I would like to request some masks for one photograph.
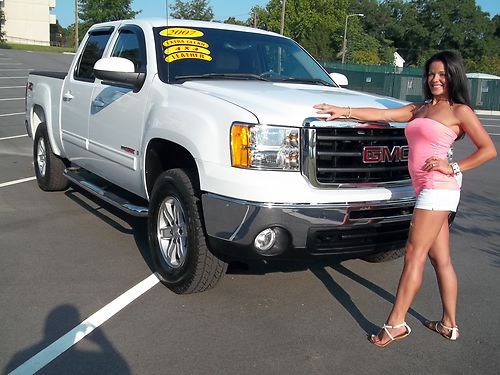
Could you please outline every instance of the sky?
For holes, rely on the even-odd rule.
[[[214,19],[222,21],[232,16],[240,20],[247,20],[249,17],[249,12],[254,5],[265,6],[269,0],[208,0],[214,12]],[[166,0],[132,0],[132,10],[143,10],[136,18],[160,17],[165,19],[166,7]],[[51,13],[56,15],[61,26],[66,27],[74,22],[74,0],[56,0],[56,6]],[[476,0],[476,4],[480,6],[483,11],[490,13],[491,17],[500,13],[500,0]],[[173,4],[175,0],[168,0],[169,4]]]

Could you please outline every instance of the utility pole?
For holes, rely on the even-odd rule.
[[[358,14],[348,14],[345,19],[345,26],[343,38],[342,57],[342,64],[346,63],[345,62],[345,57],[347,46],[347,28],[348,18],[351,17],[355,16],[364,17],[364,14],[360,13],[356,13]]]
[[[257,11],[258,10],[254,9],[253,16],[253,27],[256,28],[257,28]]]
[[[79,41],[78,32],[78,0],[75,0],[74,3],[74,13],[75,21],[74,25],[75,43],[75,52],[78,48]]]
[[[284,33],[284,26],[285,12],[286,0],[282,0],[282,4],[281,19],[280,30],[280,34],[283,35]]]

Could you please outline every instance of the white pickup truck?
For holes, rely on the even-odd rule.
[[[97,195],[109,203],[133,215],[147,217],[149,242],[155,272],[163,283],[176,293],[200,292],[214,286],[225,273],[228,260],[263,259],[327,260],[359,257],[371,261],[382,261],[401,256],[407,238],[414,197],[407,168],[408,150],[404,134],[404,124],[358,122],[348,119],[327,122],[317,116],[313,104],[325,102],[346,106],[398,107],[401,102],[341,88],[329,74],[307,52],[291,39],[262,30],[215,23],[173,20],[127,20],[94,25],[87,33],[68,72],[32,72],[27,83],[26,125],[28,134],[34,137],[34,165],[39,186],[44,190],[64,190],[71,182]]]

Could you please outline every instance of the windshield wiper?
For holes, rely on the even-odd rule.
[[[332,84],[322,79],[314,78],[300,78],[289,77],[281,79],[275,81],[279,82],[283,82],[302,83],[311,84],[329,86],[335,86]]]
[[[245,80],[252,79],[266,81],[270,81],[265,78],[255,74],[243,73],[205,73],[207,74],[193,75],[185,75],[175,76],[175,80],[180,80],[203,79],[247,79]]]

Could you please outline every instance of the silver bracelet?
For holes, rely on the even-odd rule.
[[[461,174],[461,171],[458,163],[456,162],[452,163],[449,165],[452,167],[453,173],[454,175],[458,175]]]

